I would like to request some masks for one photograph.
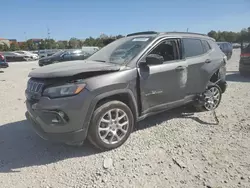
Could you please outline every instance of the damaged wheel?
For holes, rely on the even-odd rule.
[[[133,129],[134,123],[134,119],[133,114],[129,107],[125,104],[119,101],[111,101],[102,105],[96,109],[93,115],[91,123],[89,129],[88,138],[91,143],[98,148],[102,150],[108,150],[116,148],[122,145],[128,138]]]
[[[211,111],[216,109],[219,105],[221,101],[222,93],[221,88],[217,85],[212,85],[214,86],[209,86],[207,90],[199,97],[198,102],[195,106],[198,111]]]

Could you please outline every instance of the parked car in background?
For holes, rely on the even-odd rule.
[[[100,50],[100,48],[95,46],[83,46],[82,49],[83,51],[90,54],[94,54],[96,52]]]
[[[40,67],[41,66],[52,64],[64,61],[82,60],[83,60],[90,56],[91,55],[85,52],[80,49],[75,49],[73,50],[61,50],[50,56],[39,59],[38,63]]]
[[[219,105],[227,86],[226,79],[226,62],[225,55],[219,48],[214,39],[205,35],[185,32],[168,32],[164,33],[152,32],[141,32],[128,35],[109,44],[83,61],[71,61],[50,65],[33,70],[30,74],[25,93],[27,110],[26,117],[32,124],[38,135],[45,139],[62,142],[72,145],[81,145],[86,137],[95,146],[102,150],[109,150],[119,147],[126,141],[133,130],[136,122],[154,114],[188,104],[192,104],[199,111],[210,111],[216,109]]]
[[[29,61],[30,59],[30,57],[26,55],[21,54],[13,52],[0,52],[1,54],[5,56],[7,62],[22,61]]]
[[[31,60],[35,60],[39,59],[39,56],[37,54],[29,52],[30,51],[15,51],[15,53],[16,53],[30,57]]]
[[[233,43],[233,45],[232,43],[233,49],[237,49],[241,48],[241,44],[237,43]]]
[[[242,49],[240,57],[239,67],[239,71],[241,75],[250,75],[250,43],[249,45]]]
[[[7,63],[5,58],[0,52],[0,68],[5,68],[9,67],[8,63]]]
[[[52,55],[61,50],[53,49],[46,49],[44,50],[39,50],[38,52],[39,58],[47,57]]]
[[[228,61],[231,57],[233,52],[233,47],[231,43],[227,42],[217,42],[217,43],[222,51],[227,57]]]

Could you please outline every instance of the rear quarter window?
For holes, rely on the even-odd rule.
[[[183,43],[185,54],[185,56],[186,58],[191,57],[202,55],[204,52],[202,43],[200,39],[193,39],[189,38],[185,38],[183,39]]]
[[[202,40],[202,42],[203,48],[205,53],[211,50],[211,46],[210,45],[206,40]]]

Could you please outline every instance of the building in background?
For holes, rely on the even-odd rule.
[[[17,43],[17,40],[15,39],[8,39],[11,45],[11,43]]]
[[[30,39],[28,40],[32,40],[33,43],[39,45],[37,44],[41,44],[39,43],[44,39]]]

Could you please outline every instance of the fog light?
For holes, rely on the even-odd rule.
[[[57,117],[56,117],[50,121],[53,123],[60,123],[60,119]]]
[[[41,118],[44,122],[45,123],[52,126],[62,126],[66,124],[69,120],[68,116],[62,111],[56,110],[51,111],[53,110],[49,111],[42,111],[42,113],[40,115]]]

